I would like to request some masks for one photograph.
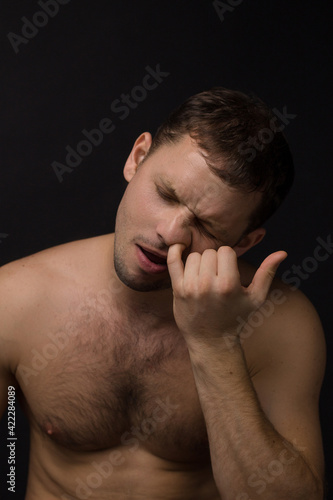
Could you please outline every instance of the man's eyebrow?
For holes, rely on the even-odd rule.
[[[175,190],[171,184],[170,184],[168,180],[163,179],[160,177],[158,177],[158,181],[162,184],[165,189],[169,191],[169,193],[170,193],[176,197],[177,197],[177,194]]]

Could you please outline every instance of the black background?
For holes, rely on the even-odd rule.
[[[71,0],[65,5],[59,5],[59,12],[26,43],[19,43],[16,54],[7,34],[11,32],[22,36],[23,16],[30,20],[41,8],[37,1],[25,0],[1,1],[0,14],[1,80],[0,253],[0,265],[57,244],[113,231],[115,213],[125,185],[122,176],[122,169],[133,142],[141,132],[148,130],[153,133],[162,119],[188,96],[216,85],[256,93],[272,107],[296,115],[285,129],[295,160],[296,180],[288,200],[266,225],[268,233],[263,243],[248,253],[248,259],[257,264],[270,252],[284,248],[290,255],[281,267],[281,272],[292,269],[293,265],[303,265],[306,258],[313,255],[317,236],[326,240],[332,233],[332,157],[331,153],[332,111],[332,82],[330,76],[332,45],[332,3],[328,1],[251,0],[225,3],[235,5],[220,18],[212,1],[194,0],[159,2],[155,0],[130,1],[126,0]],[[321,399],[321,414],[328,478],[333,467],[332,432],[333,411],[330,401],[332,378],[332,312],[330,288],[333,260],[333,255],[301,281],[301,289],[312,301],[320,314],[326,333],[328,349],[328,368]],[[66,146],[76,147],[83,138],[82,129],[95,129],[103,118],[110,118],[116,127],[71,173],[64,173],[60,183],[51,165],[54,160],[65,164]],[[111,103],[142,83],[147,66],[154,68],[170,74],[133,109],[125,119],[110,109]],[[23,499],[28,448],[28,426],[19,412],[17,457],[20,462],[17,473],[17,494],[11,494],[9,498]],[[6,418],[1,423],[1,478],[4,499],[7,450],[5,446]]]

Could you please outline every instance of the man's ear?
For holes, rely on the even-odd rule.
[[[267,231],[263,228],[261,227],[256,229],[249,233],[240,240],[233,248],[235,251],[238,258],[251,248],[259,243],[264,237]]]
[[[134,144],[131,152],[125,164],[123,171],[124,177],[128,183],[132,179],[136,172],[139,165],[143,160],[147,154],[150,148],[152,141],[152,135],[148,132],[144,132],[137,138]]]

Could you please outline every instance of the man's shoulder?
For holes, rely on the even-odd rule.
[[[280,278],[276,277],[273,281],[266,300],[258,310],[254,312],[247,318],[239,318],[242,330],[241,337],[245,353],[248,357],[255,373],[263,368],[265,373],[266,367],[289,367],[309,364],[310,360],[317,365],[317,370],[321,372],[325,364],[326,345],[322,325],[316,309],[310,300],[302,291],[283,282]],[[247,266],[247,271],[251,276],[251,267],[254,274],[256,268]]]
[[[15,321],[15,317],[22,321],[25,316],[41,310],[50,311],[54,308],[60,308],[78,297],[80,290],[95,286],[107,272],[107,250],[110,240],[110,235],[105,235],[71,242],[52,247],[26,257],[16,260],[5,265],[0,268],[0,316],[12,317]]]
[[[39,342],[43,333],[56,328],[63,322],[64,318],[72,317],[78,305],[89,289],[98,286],[102,281],[103,274],[107,274],[106,266],[107,258],[107,249],[110,245],[110,236],[102,236],[72,242],[56,246],[6,264],[0,268],[0,351],[6,358],[6,363],[11,365],[11,373],[15,373],[15,366],[23,351]],[[0,355],[0,365],[5,363]]]
[[[16,260],[0,267],[0,280],[9,283],[19,281],[21,290],[25,284],[30,285],[36,282],[40,286],[44,280],[46,284],[50,285],[53,279],[79,279],[85,273],[93,273],[105,256],[110,245],[110,241],[111,235],[105,235],[68,242],[42,250],[38,252]]]

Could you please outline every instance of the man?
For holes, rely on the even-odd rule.
[[[146,131],[136,141],[123,169],[128,185],[118,209],[114,234],[61,245],[4,266],[1,270],[1,405],[5,410],[8,386],[21,400],[31,426],[31,455],[26,500],[83,499],[158,499],[207,500],[292,499],[321,500],[323,493],[323,457],[318,412],[318,398],[324,370],[325,348],[321,324],[313,307],[304,296],[273,277],[286,254],[282,251],[270,254],[256,271],[239,257],[264,238],[263,223],[280,204],[292,184],[293,172],[291,154],[275,117],[261,101],[230,90],[216,88],[188,99],[159,129],[154,139]],[[266,129],[272,131],[269,141],[263,140]]]

